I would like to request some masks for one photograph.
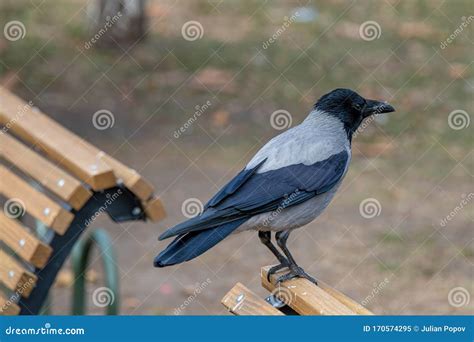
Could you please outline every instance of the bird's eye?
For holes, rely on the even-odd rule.
[[[360,111],[362,107],[361,106],[360,104],[353,104],[353,108],[357,110],[358,111]]]

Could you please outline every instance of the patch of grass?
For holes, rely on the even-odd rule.
[[[381,243],[388,244],[399,244],[404,243],[404,239],[399,235],[392,231],[388,232],[385,232],[380,234],[379,242]]]

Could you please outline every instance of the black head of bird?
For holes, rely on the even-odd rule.
[[[337,117],[343,122],[347,132],[351,136],[359,126],[364,119],[372,115],[394,112],[395,110],[392,106],[385,102],[378,101],[376,100],[366,99],[351,89],[338,88],[322,96],[317,102],[314,107],[314,109],[328,113]]]

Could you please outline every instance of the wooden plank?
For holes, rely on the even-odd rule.
[[[8,134],[4,133],[0,133],[0,155],[24,172],[36,180],[41,184],[77,210],[81,208],[92,195],[80,182],[58,167],[30,149]]]
[[[4,251],[5,250],[0,249],[0,281],[9,289],[15,292],[23,297],[27,298],[36,284],[37,278],[34,274],[30,272],[23,268],[20,264]]]
[[[112,168],[117,178],[122,181],[129,190],[142,201],[146,201],[150,199],[152,195],[154,190],[152,185],[133,169],[131,169],[112,157],[104,153],[103,153],[98,157],[103,161]]]
[[[27,103],[0,86],[0,123],[23,139],[43,149],[49,157],[62,165],[69,171],[81,180],[88,184],[95,190],[101,190],[116,186],[116,181],[114,173],[110,166],[99,160],[100,150],[71,132],[44,114],[32,107],[32,103]]]
[[[229,311],[236,315],[283,315],[283,313],[269,304],[265,300],[260,298],[241,283],[237,283],[223,298],[221,302]]]
[[[52,252],[52,250],[50,246],[42,242],[26,230],[17,220],[8,218],[3,212],[0,212],[0,241],[2,241],[13,250],[16,254],[27,262],[38,268],[43,268],[48,260]]]
[[[146,202],[142,202],[143,207],[144,207],[147,218],[151,220],[152,222],[156,222],[162,219],[166,216],[166,213],[162,203],[160,199],[158,198],[152,198],[152,199]]]
[[[0,315],[17,315],[20,313],[20,309],[18,305],[10,300],[6,298],[6,296],[2,293],[4,292],[0,292]]]
[[[267,275],[268,271],[271,266],[262,267],[261,274],[261,279],[263,287],[270,291],[301,315],[355,315],[355,312],[350,309],[328,293],[308,280],[301,278],[295,278],[276,285],[275,284],[277,278],[286,271],[282,270],[271,276],[271,283],[267,279]]]
[[[3,182],[0,182],[0,191],[7,199],[18,200],[27,212],[34,217],[42,222],[49,227],[56,231],[58,234],[63,235],[69,226],[74,217],[73,214],[66,210],[42,193],[30,186],[30,185],[0,164],[0,178]]]
[[[357,314],[360,315],[372,315],[374,314],[356,301],[321,281],[318,281],[318,286],[326,292],[346,306]]]

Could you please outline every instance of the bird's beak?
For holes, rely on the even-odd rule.
[[[363,113],[364,117],[367,117],[371,115],[386,113],[394,112],[396,110],[391,105],[386,102],[382,102],[374,100],[366,100],[367,105],[364,109]]]

